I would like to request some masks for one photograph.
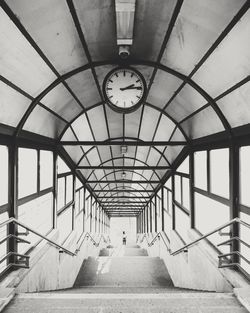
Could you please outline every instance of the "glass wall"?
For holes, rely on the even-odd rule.
[[[218,149],[202,151],[198,151],[194,153],[194,192],[195,214],[195,228],[203,234],[215,229],[217,227],[222,225],[230,220],[229,183],[229,148],[224,148],[222,149]],[[215,245],[229,238],[229,228],[223,230],[223,237],[217,233],[207,238]],[[229,252],[229,246],[221,246],[220,249],[223,252]]]
[[[249,224],[250,224],[250,146],[243,146],[245,147],[240,147],[239,152],[239,165],[240,169],[239,176],[239,208],[240,212],[239,216],[241,220]],[[240,236],[242,240],[249,244],[250,233],[250,229],[241,224],[240,229]],[[246,245],[244,243],[240,243],[240,252],[246,259],[250,260],[250,248]],[[241,265],[245,271],[247,271],[250,275],[250,265],[243,259],[241,259]]]
[[[50,151],[35,149],[23,148],[19,147],[18,150],[18,172],[17,176],[18,186],[17,218],[22,222],[44,235],[46,235],[53,227],[53,153]],[[41,239],[39,237],[30,232],[30,233],[26,238],[33,246]],[[18,243],[18,252],[23,253],[30,247],[23,243]],[[21,227],[18,227],[18,232],[22,233],[26,230]]]
[[[6,146],[0,145],[0,223],[1,223],[5,222],[8,218],[8,190],[9,180],[8,176],[9,164],[9,156],[8,149]],[[5,239],[7,235],[7,227],[5,226],[0,229],[0,258],[1,258],[6,254],[7,250],[7,243]],[[4,261],[0,264],[0,272],[6,268],[7,263],[8,262]]]
[[[187,157],[181,164],[177,169],[175,174],[173,178],[174,180],[174,198],[173,200],[175,212],[175,229],[177,233],[181,236],[184,241],[188,241],[187,231],[190,227],[190,185],[189,162],[189,157]]]

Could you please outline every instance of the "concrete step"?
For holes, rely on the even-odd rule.
[[[163,261],[159,258],[140,256],[132,256],[130,257],[108,257],[88,258],[83,264],[79,272],[74,285],[75,288],[85,286],[121,287],[173,287],[173,284],[165,265]]]
[[[78,313],[152,313],[247,313],[247,310],[241,306],[232,294],[196,293],[181,293],[153,294],[79,294],[42,293],[37,294],[21,294],[16,297],[4,311],[4,313],[67,313],[71,312]]]
[[[117,251],[117,249],[113,248],[104,248],[100,250],[99,256],[110,256],[114,255],[119,256],[148,256],[147,250],[145,249],[140,248],[136,247],[122,247],[121,250]]]

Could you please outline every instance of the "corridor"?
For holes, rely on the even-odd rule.
[[[204,313],[236,313],[250,311],[250,74],[250,0],[0,0],[0,312],[37,313],[83,312]]]

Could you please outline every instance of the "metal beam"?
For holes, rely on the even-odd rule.
[[[112,166],[103,165],[99,166],[80,166],[76,167],[76,169],[91,170],[114,170],[112,169],[121,170],[119,169],[124,170],[163,170],[172,169],[168,166],[126,166],[116,165]]]
[[[147,196],[100,196],[102,197],[97,197],[98,200],[103,199],[144,199],[148,198],[148,199],[151,197]]]
[[[135,192],[142,193],[147,193],[152,192],[152,193],[156,191],[152,190],[142,190],[126,189],[111,189],[113,190],[107,189],[99,189],[97,190],[93,189],[93,192],[111,192],[109,193],[113,192],[117,193],[118,192],[126,192],[137,193]]]
[[[116,145],[123,146],[182,146],[187,144],[187,142],[185,141],[151,141],[131,140],[123,141],[119,140],[113,141],[114,140],[97,141],[91,140],[93,141],[61,141],[57,144],[60,146],[118,146]]]
[[[134,180],[102,180],[104,181],[98,180],[89,180],[85,182],[88,184],[98,184],[105,183],[103,184],[114,183],[128,183],[145,184],[159,184],[162,182],[158,180],[154,181],[153,180],[151,181]]]

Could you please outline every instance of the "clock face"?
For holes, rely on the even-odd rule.
[[[111,107],[113,109],[119,112],[124,113],[128,113],[138,108],[144,99],[146,90],[146,84],[144,79],[142,75],[138,71],[131,68],[116,68],[109,73],[104,80],[103,87],[103,91],[105,99]]]

